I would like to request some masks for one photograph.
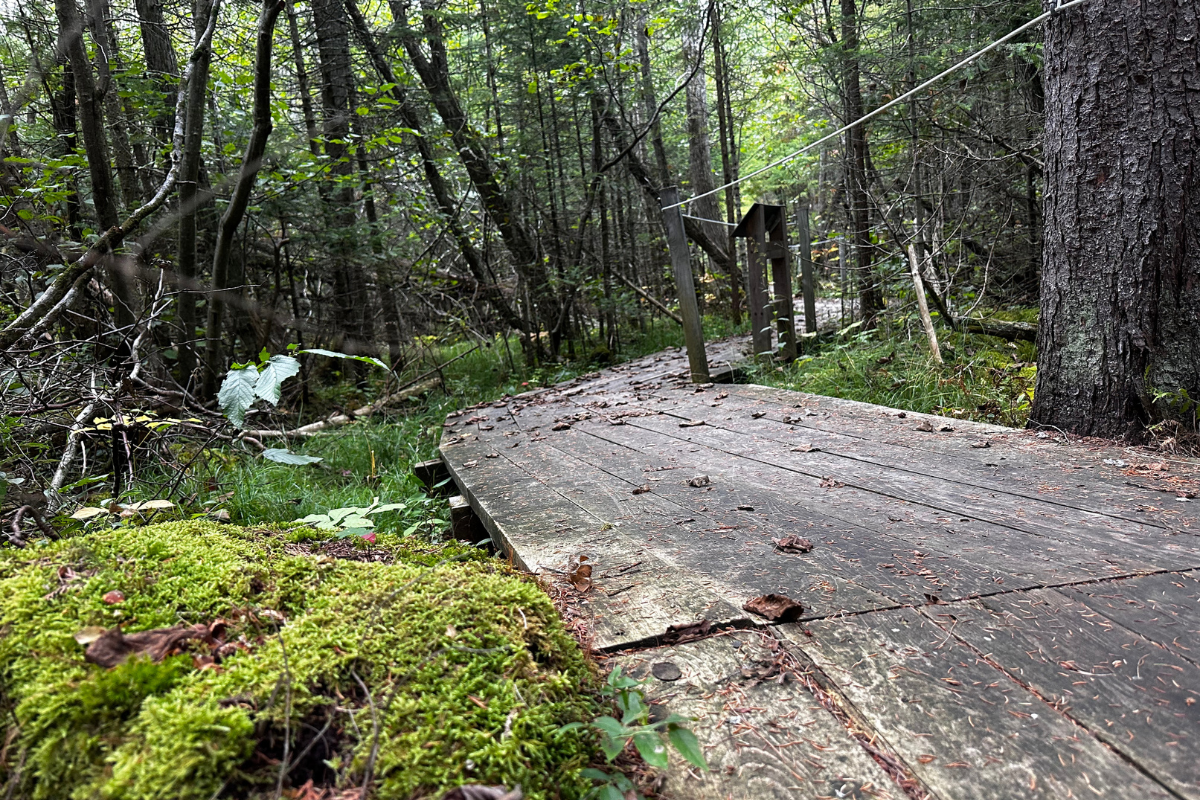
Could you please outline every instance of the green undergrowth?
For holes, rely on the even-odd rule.
[[[1027,420],[1036,380],[1036,350],[1030,342],[1008,342],[998,338],[943,330],[939,332],[944,364],[939,366],[932,359],[924,336],[901,336],[895,332],[879,331],[806,342],[804,356],[788,366],[756,365],[749,370],[748,381],[908,410],[1023,428]]]
[[[17,788],[10,796],[34,798],[153,798],[274,797],[286,740],[290,768],[283,785],[360,786],[374,746],[374,794],[378,798],[421,798],[464,783],[522,785],[528,797],[573,797],[586,789],[578,774],[594,752],[592,744],[574,734],[554,736],[560,725],[595,717],[592,671],[540,587],[476,550],[459,547],[410,553],[399,540],[392,547],[393,564],[316,556],[274,531],[190,521],[96,530],[39,547],[0,552],[0,686],[8,732],[0,776]],[[227,620],[226,641],[242,643],[213,667],[199,668],[189,653],[156,664],[138,657],[108,671],[88,663],[75,635],[88,627],[122,625],[125,633]],[[124,600],[109,605],[105,594],[123,592]]]

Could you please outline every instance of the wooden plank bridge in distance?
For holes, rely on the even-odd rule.
[[[1200,471],[1194,461],[1155,458],[1040,434],[752,385],[688,384],[686,356],[670,351],[448,418],[440,450],[459,488],[496,543],[520,566],[563,586],[573,623],[587,626],[595,649],[648,680],[648,695],[663,707],[692,718],[711,765],[705,774],[674,762],[663,791],[672,798],[1123,798],[1200,798]],[[741,357],[737,340],[708,345],[714,375]],[[593,572],[574,589],[568,571],[583,558]]]

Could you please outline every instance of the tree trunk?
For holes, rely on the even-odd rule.
[[[845,159],[848,211],[861,318],[867,326],[873,326],[875,317],[883,310],[882,294],[872,270],[873,250],[870,239],[866,133],[863,125],[857,125],[846,132],[846,154]],[[843,53],[842,82],[844,120],[847,124],[862,117],[864,113],[864,104],[861,91],[860,78],[857,0],[841,0],[841,24]]]
[[[458,220],[457,204],[439,169],[436,156],[427,136],[422,133],[422,123],[407,94],[384,57],[354,0],[347,0],[346,6],[360,43],[367,52],[381,79],[391,86],[390,93],[397,106],[402,122],[413,131],[413,139],[421,159],[427,182],[440,211],[445,219],[448,231],[457,244],[473,276],[485,290],[485,296],[509,326],[524,331],[531,327],[510,305],[495,282],[489,278],[483,258]]]
[[[325,154],[330,164],[329,175],[338,186],[326,194],[327,213],[330,218],[331,258],[335,303],[339,313],[341,329],[346,338],[340,347],[350,353],[367,352],[373,349],[373,328],[362,268],[356,256],[357,217],[351,178],[353,168],[348,155],[350,100],[353,83],[349,41],[349,22],[346,10],[338,0],[315,0],[312,5],[321,78],[321,94]],[[357,362],[348,361],[345,368],[351,377],[358,378],[360,371]]]
[[[135,0],[140,26],[146,68],[161,96],[161,104],[155,106],[152,112],[153,129],[157,138],[164,143],[170,142],[174,121],[176,91],[173,84],[179,77],[178,61],[163,14],[163,0]]]
[[[209,300],[206,330],[205,371],[204,393],[206,397],[216,396],[217,378],[223,367],[221,328],[227,299],[229,257],[234,236],[243,219],[272,128],[271,111],[271,59],[273,35],[276,21],[283,6],[283,0],[264,0],[256,30],[256,55],[253,94],[253,126],[232,196],[221,219],[213,261],[212,291]]]
[[[195,346],[197,331],[197,221],[201,199],[198,192],[209,67],[211,59],[211,47],[200,47],[211,16],[220,12],[212,0],[196,0],[194,11],[196,49],[193,56],[191,80],[188,85],[183,119],[184,131],[183,148],[178,177],[179,220],[177,229],[178,319],[177,349],[180,381],[186,387],[192,378],[197,362]]]
[[[1032,421],[1083,435],[1141,438],[1146,426],[1164,417],[1196,425],[1196,402],[1200,397],[1200,10],[1192,0],[1163,0],[1131,4],[1117,0],[1096,0],[1050,18],[1046,35],[1045,237],[1041,293],[1038,377]]]
[[[66,55],[74,77],[78,102],[79,124],[89,168],[93,201],[100,230],[107,231],[120,225],[107,143],[101,93],[98,89],[86,51],[83,36],[84,24],[74,0],[56,0],[55,6],[60,28],[59,50]],[[138,314],[136,285],[131,274],[118,266],[113,258],[107,256],[104,261],[115,300],[116,324],[124,330],[135,324]]]
[[[478,132],[471,124],[452,85],[440,14],[430,0],[422,0],[422,22],[430,53],[426,56],[415,33],[407,24],[407,4],[402,0],[391,0],[390,4],[397,23],[404,48],[430,97],[481,200],[532,295],[536,312],[535,316],[547,330],[555,330],[559,319],[559,309],[549,277],[533,236],[520,219],[515,200],[505,189],[502,170],[491,158]]]

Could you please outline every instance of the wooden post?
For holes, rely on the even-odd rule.
[[[797,208],[797,224],[800,247],[800,259],[805,326],[805,332],[810,333],[817,333],[817,320],[815,304],[815,287],[811,254],[811,235],[809,221],[809,208],[807,203],[800,202]]]
[[[709,383],[709,373],[702,326],[681,211],[679,207],[667,208],[678,203],[678,193],[676,187],[665,187],[661,193],[661,201],[674,277],[676,283],[692,382],[697,383]]]
[[[768,303],[765,282],[765,211],[761,205],[755,204],[749,213],[746,228],[748,274],[748,287],[753,351],[755,355],[770,354],[772,349],[770,325],[766,311]]]
[[[775,223],[769,232],[769,251],[771,262],[774,297],[773,309],[778,333],[779,358],[786,362],[794,361],[798,354],[794,318],[790,257],[788,246],[786,228],[786,209],[781,207]]]

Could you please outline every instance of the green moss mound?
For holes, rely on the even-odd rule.
[[[273,796],[287,749],[285,786],[306,782],[335,787],[359,786],[370,768],[377,798],[425,797],[463,783],[521,784],[530,797],[574,797],[587,789],[577,774],[591,756],[591,746],[573,733],[554,735],[561,725],[594,717],[589,667],[541,589],[493,560],[459,560],[431,567],[396,563],[367,563],[312,555],[276,534],[196,521],[92,532],[43,547],[0,553],[0,687],[8,732],[0,757],[0,779],[17,784],[13,797],[137,799]],[[109,670],[87,663],[75,635],[86,627],[122,625],[125,632],[227,620],[226,642],[240,642],[212,668],[185,652],[156,663],[137,657]],[[103,596],[120,590],[126,599],[110,606]]]

